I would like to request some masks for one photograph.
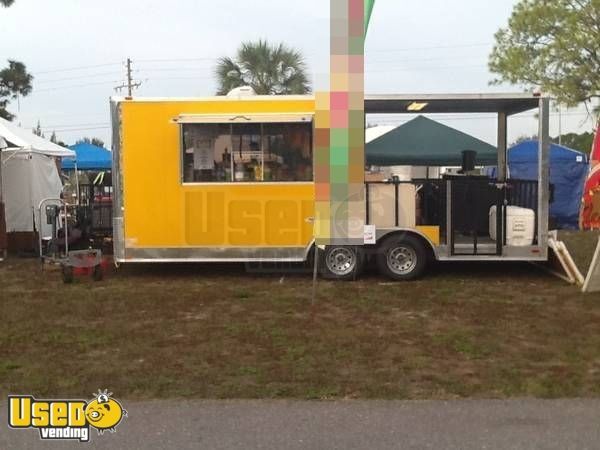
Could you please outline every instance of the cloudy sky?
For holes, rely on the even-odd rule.
[[[241,41],[263,38],[275,42],[282,41],[304,52],[314,80],[320,85],[328,69],[329,2],[322,0],[291,1],[287,0],[170,0],[52,0],[17,0],[12,8],[0,10],[0,60],[15,59],[24,62],[35,77],[33,94],[9,107],[23,127],[33,127],[39,120],[48,136],[55,129],[58,137],[70,144],[82,136],[99,137],[109,144],[110,128],[108,106],[114,87],[124,82],[124,61],[129,57],[134,61],[135,78],[143,83],[135,94],[139,96],[208,96],[216,92],[213,70],[216,57],[233,54]],[[367,43],[366,87],[368,93],[438,93],[520,91],[522,87],[488,85],[493,76],[487,71],[487,58],[491,50],[495,31],[506,24],[516,0],[483,1],[479,0],[423,0],[417,1],[377,0]],[[438,120],[496,144],[495,121],[491,116],[479,115],[473,117],[437,116]],[[584,110],[562,111],[563,131],[588,131],[593,127]],[[536,122],[531,113],[510,120],[510,138],[536,133]],[[404,123],[406,116],[370,116],[368,122],[389,125]],[[551,127],[552,134],[558,134],[558,113],[553,113]]]

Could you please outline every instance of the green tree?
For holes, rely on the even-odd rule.
[[[509,144],[508,147],[511,148],[526,141],[537,140],[539,139],[538,135],[526,136],[528,135],[521,135],[515,139],[515,141]]]
[[[0,117],[9,120],[13,119],[14,115],[7,111],[8,103],[12,100],[16,99],[19,95],[24,96],[28,95],[32,89],[33,76],[29,75],[24,64],[13,60],[8,60],[9,66],[0,71]]]
[[[581,134],[571,133],[561,135],[561,141],[562,145],[585,153],[590,153],[592,148],[594,138],[594,134],[590,132],[586,132]],[[559,141],[558,137],[553,139],[554,142],[558,143]]]
[[[600,92],[600,0],[523,0],[515,6],[507,27],[499,30],[495,35],[496,43],[489,60],[489,69],[498,76],[494,83],[506,82],[540,88],[544,92],[555,96],[560,103],[572,106],[599,98]]]
[[[32,133],[40,137],[45,138],[45,136],[42,130],[41,124],[39,120],[38,119],[37,126],[32,129]]]
[[[233,89],[243,86],[251,86],[258,95],[289,95],[310,93],[311,89],[307,74],[307,68],[304,58],[300,52],[289,47],[284,44],[272,45],[266,41],[260,40],[256,42],[244,42],[239,49],[235,58],[226,57],[220,58],[215,71],[218,83],[218,95],[225,95]]]
[[[59,140],[57,136],[55,131],[53,131],[51,136],[50,139],[51,142],[58,145],[66,148],[68,147],[63,141]]]
[[[2,5],[4,7],[10,7],[14,2],[14,0],[0,0],[0,5]]]

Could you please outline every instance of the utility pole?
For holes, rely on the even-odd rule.
[[[115,90],[121,90],[127,87],[128,97],[132,97],[133,90],[139,88],[143,84],[139,81],[133,81],[132,60],[129,58],[127,58],[126,66],[127,74],[126,72],[127,79],[127,83],[119,86],[115,87]]]

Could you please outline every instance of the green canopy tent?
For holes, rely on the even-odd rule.
[[[366,153],[367,165],[378,166],[461,166],[463,150],[471,150],[477,152],[476,164],[483,166],[497,165],[497,149],[492,145],[459,131],[423,116],[420,116],[374,140],[366,145]]]

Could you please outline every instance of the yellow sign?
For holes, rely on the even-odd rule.
[[[17,395],[8,396],[8,413],[9,427],[13,429],[38,429],[42,440],[78,440],[82,442],[88,442],[90,438],[90,427],[95,428],[100,435],[106,431],[115,432],[116,428],[127,414],[120,403],[106,390],[99,390],[92,401],[76,400],[37,400],[33,396]]]

